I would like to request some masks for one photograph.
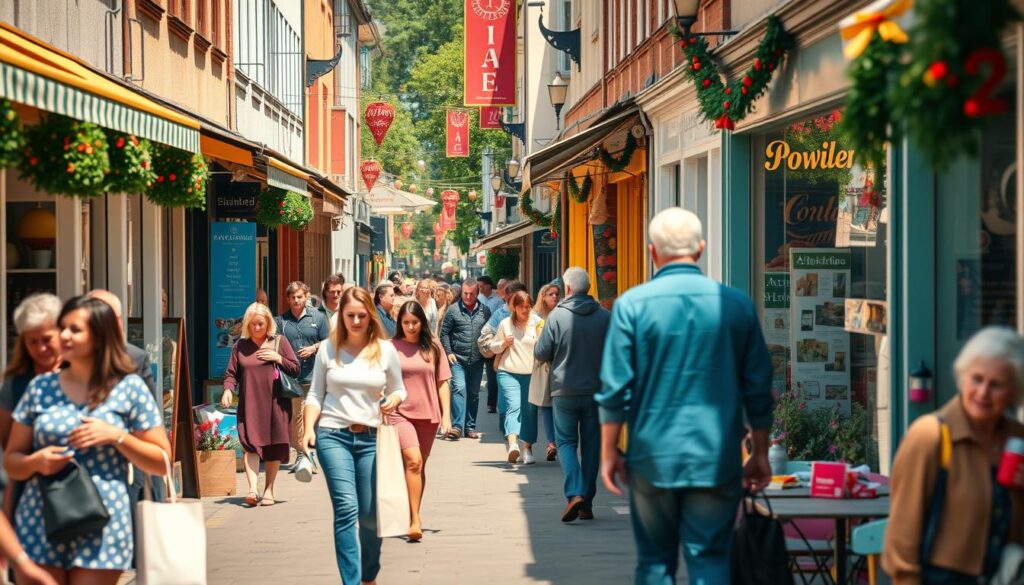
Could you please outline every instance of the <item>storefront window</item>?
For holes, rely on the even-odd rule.
[[[845,317],[848,299],[886,301],[887,239],[886,225],[878,223],[885,203],[881,185],[874,186],[874,173],[854,162],[855,154],[838,128],[842,113],[838,109],[796,122],[753,139],[754,184],[754,289],[773,362],[773,387],[780,398],[774,435],[786,444],[791,460],[841,460],[878,469],[878,445],[876,429],[880,397],[887,408],[888,398],[878,396],[878,357],[885,321],[877,311],[874,322],[866,319],[848,331]]]

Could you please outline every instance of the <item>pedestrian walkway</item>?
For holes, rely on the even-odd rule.
[[[505,451],[495,415],[481,408],[479,431],[485,433],[483,440],[437,441],[427,467],[427,486],[423,509],[424,537],[420,543],[407,543],[404,538],[384,539],[379,585],[430,585],[546,583],[569,584],[631,582],[635,551],[630,530],[627,500],[601,490],[595,502],[595,520],[562,523],[559,518],[565,503],[562,493],[562,476],[558,463],[543,461],[543,443],[534,448],[541,461],[532,466],[511,466],[504,462]],[[285,472],[278,482],[276,507],[249,509],[241,506],[245,478],[239,474],[239,497],[204,499],[207,518],[209,582],[213,585],[300,582],[310,585],[339,583],[333,547],[332,516],[326,486],[319,474],[311,484],[301,484]]]

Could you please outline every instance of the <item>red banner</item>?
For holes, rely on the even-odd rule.
[[[465,0],[464,19],[465,40],[464,53],[464,104],[468,106],[514,106],[516,101],[516,3],[512,0]]]
[[[444,232],[455,230],[457,223],[456,217],[457,205],[459,201],[459,196],[458,192],[452,189],[448,189],[442,192],[442,209],[440,213],[439,222],[441,227]]]
[[[498,107],[482,107],[480,110],[480,123],[479,128],[486,130],[502,130],[501,120],[502,122],[502,108]]]
[[[447,109],[446,150],[446,156],[450,158],[457,157],[469,157],[469,111],[462,109]]]

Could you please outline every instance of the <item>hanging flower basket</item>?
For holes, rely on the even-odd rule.
[[[257,222],[269,228],[274,228],[284,225],[298,231],[304,230],[313,219],[314,212],[309,198],[299,193],[278,188],[272,187],[262,191],[257,202],[256,217]]]
[[[21,157],[25,138],[17,114],[9,100],[0,99],[0,168],[16,165]]]
[[[205,209],[206,199],[206,183],[210,172],[201,154],[193,153],[170,147],[158,147],[153,158],[153,170],[156,176],[147,193],[147,197],[155,204],[165,207],[177,207]]]
[[[148,140],[140,139],[133,135],[111,130],[104,130],[107,139],[111,170],[107,177],[108,180],[106,190],[113,193],[141,193],[152,187],[157,177],[153,169],[151,149],[151,144]]]
[[[27,127],[25,131],[25,144],[18,165],[21,175],[39,190],[62,195],[78,197],[90,197],[104,194],[110,166],[106,136],[99,126],[50,113],[36,125]]]

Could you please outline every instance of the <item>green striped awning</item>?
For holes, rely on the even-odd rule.
[[[199,131],[164,118],[71,86],[7,63],[0,62],[0,97],[46,111],[93,123],[111,129],[133,134],[137,136],[191,152],[199,152]],[[119,86],[122,91],[131,91],[129,87]],[[105,79],[109,83],[115,83]]]

